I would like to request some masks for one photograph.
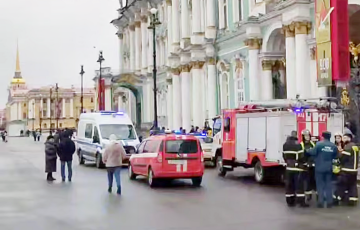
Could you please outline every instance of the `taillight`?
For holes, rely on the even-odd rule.
[[[159,152],[157,157],[157,161],[160,163],[162,163],[163,157],[163,153],[161,152]]]
[[[201,162],[204,162],[204,151],[201,151]]]

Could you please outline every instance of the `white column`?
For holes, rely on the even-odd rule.
[[[66,116],[66,109],[65,98],[62,98],[62,117],[65,118]]]
[[[285,33],[286,39],[285,41],[286,45],[286,83],[287,99],[295,99],[296,97],[296,67],[296,59],[294,31],[292,27],[290,26],[284,26],[283,28]]]
[[[272,69],[273,61],[269,60],[263,60],[262,63],[262,68],[261,87],[261,100],[272,100],[273,98],[273,92],[272,73]]]
[[[143,15],[141,19],[142,19],[141,26],[141,59],[142,69],[146,70],[144,71],[145,73],[147,72],[146,69],[148,64],[148,53],[147,44],[148,40],[147,35],[148,30],[147,27],[147,16],[145,15]]]
[[[118,96],[118,106],[117,110],[120,111],[122,110],[122,102],[123,104],[122,100],[122,96]]]
[[[173,94],[172,80],[170,80],[169,82],[168,80],[167,91],[167,96],[166,100],[167,104],[167,128],[171,130],[175,128],[174,126],[173,128],[173,105],[174,105],[172,100]]]
[[[317,69],[316,56],[317,55],[313,54],[311,55],[311,59],[309,63],[310,64],[309,69],[311,80],[310,84],[309,84],[311,88],[311,98],[315,98],[318,97],[318,90],[317,73]]]
[[[182,127],[187,130],[185,131],[190,131],[191,125],[191,99],[190,95],[189,90],[191,90],[191,82],[190,71],[188,66],[183,66],[181,72],[181,98],[182,118]]]
[[[215,9],[215,0],[206,0],[206,6],[207,14],[206,12],[207,27],[214,27],[216,26]]]
[[[207,120],[207,101],[206,97],[207,97],[206,91],[205,87],[206,89],[207,77],[206,72],[207,66],[205,65],[202,66],[204,67],[200,70],[201,74],[200,76],[201,82],[201,98],[202,110],[201,114],[203,115],[201,117],[202,125],[200,126],[201,128],[204,122],[206,118]]]
[[[217,106],[216,101],[217,103],[217,96],[216,98],[217,93],[215,92],[217,92],[216,85],[217,87],[216,76],[216,71],[215,60],[214,58],[210,58],[208,61],[207,66],[208,77],[207,88],[208,114],[208,115],[210,119],[218,115],[217,112]]]
[[[192,1],[192,32],[194,36],[194,33],[200,33],[201,31],[201,19],[200,21],[201,13],[200,0]]]
[[[50,118],[51,114],[51,101],[50,100],[52,99],[48,98],[47,99],[47,118]]]
[[[148,53],[148,73],[152,73],[153,65],[154,64],[153,61],[153,48],[154,50],[153,41],[153,33],[152,29],[148,29],[148,42],[149,46]]]
[[[259,57],[258,57],[260,45],[260,40],[258,39],[249,39],[246,41],[249,48],[248,54],[249,58],[249,83],[250,101],[259,100],[260,100],[260,88],[261,90],[260,86],[261,82],[259,80]]]
[[[124,69],[124,58],[123,51],[124,53],[123,45],[123,41],[124,41],[123,37],[123,33],[122,32],[118,34],[119,42],[119,69],[120,73],[122,73]]]
[[[130,69],[131,71],[135,71],[135,25],[131,24],[133,25],[128,26],[130,27]]]
[[[192,70],[192,78],[193,82],[192,93],[192,100],[191,98],[192,104],[192,111],[193,125],[196,126],[202,127],[202,125],[204,122],[203,118],[202,95],[203,90],[202,89],[202,69],[203,63],[197,62],[199,63],[194,63]],[[184,92],[181,93],[184,94]]]
[[[198,0],[200,4],[200,28],[201,32],[204,32],[205,30],[205,9],[204,0]]]
[[[300,98],[311,98],[311,87],[308,86],[311,80],[309,69],[309,51],[307,41],[308,31],[307,22],[295,22],[295,32],[296,60],[296,86],[297,90],[296,91],[300,96]]]
[[[105,110],[107,111],[111,111],[112,109],[111,104],[112,106],[111,87],[109,86],[105,86]]]
[[[168,58],[171,54],[172,50],[172,45],[173,41],[172,38],[172,34],[173,34],[171,30],[172,24],[172,7],[171,0],[167,0],[167,23],[168,27],[167,38],[168,40],[167,45]]]
[[[188,0],[181,0],[181,38],[184,39],[190,38],[190,34],[189,19],[189,13]]]
[[[180,26],[179,17],[180,19],[179,10],[179,0],[173,0],[172,3],[172,28],[171,26],[172,32],[172,37],[173,41],[172,46],[173,44],[173,49],[175,49],[179,48],[180,42]]]
[[[135,24],[135,67],[136,71],[140,71],[142,66],[141,65],[141,45],[142,41],[141,36],[141,23],[140,21],[136,21]]]
[[[173,70],[173,95],[172,99],[173,103],[173,129],[177,130],[178,129],[182,126],[182,111],[181,94],[182,88],[180,82],[179,70],[178,69],[174,69],[176,70]]]
[[[70,117],[73,118],[74,117],[74,113],[73,109],[74,107],[73,98],[70,98]]]
[[[219,21],[218,19],[219,23],[219,29],[225,29],[225,22],[226,18],[225,20],[224,9],[224,0],[218,0],[218,15]]]

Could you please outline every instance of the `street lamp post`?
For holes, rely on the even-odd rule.
[[[35,104],[33,101],[32,105],[33,113],[32,112],[33,117],[32,122],[32,130],[34,131],[35,116]]]
[[[49,110],[50,118],[49,116],[50,124],[50,135],[52,132],[52,91],[53,91],[51,86],[50,91],[50,112]]]
[[[150,23],[149,29],[152,29],[153,33],[153,78],[154,104],[154,121],[152,129],[155,130],[159,130],[158,124],[157,105],[157,76],[156,57],[156,26],[161,24],[158,18],[157,12],[159,11],[155,8],[152,8],[150,11],[151,15],[152,15]]]
[[[56,119],[56,128],[58,131],[58,127],[59,113],[59,103],[58,92],[59,86],[58,88],[58,84],[57,82],[55,87],[56,95],[56,107],[55,111],[56,115],[55,113]]]
[[[43,101],[42,96],[40,93],[40,97],[39,110],[39,124],[40,134],[42,131],[42,113]]]
[[[83,105],[83,76],[85,72],[83,68],[83,65],[81,65],[81,73],[80,71],[81,79],[81,96],[80,100],[81,104],[81,112],[79,113],[83,113],[84,110]]]
[[[102,82],[102,71],[101,73],[102,66],[102,62],[106,60],[103,57],[103,52],[101,51],[100,50],[99,55],[97,62],[98,62],[100,67],[99,72],[98,90],[99,109],[100,111],[105,109],[103,103],[104,99],[103,101],[104,94],[103,96],[103,90],[101,82]]]

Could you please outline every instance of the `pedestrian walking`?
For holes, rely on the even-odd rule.
[[[338,149],[336,145],[330,141],[331,133],[327,131],[322,133],[324,140],[317,142],[314,148],[310,150],[304,152],[309,156],[313,156],[315,164],[315,175],[316,185],[318,196],[318,208],[324,208],[326,203],[327,208],[332,207],[333,203],[333,187],[332,183],[333,173],[333,163],[336,158],[338,153]]]
[[[36,133],[37,142],[38,141],[40,141],[41,136],[41,132],[38,130]]]
[[[75,151],[75,145],[73,141],[71,140],[68,132],[63,132],[60,139],[60,143],[58,149],[58,153],[61,163],[61,171],[62,181],[64,182],[66,178],[65,168],[67,167],[68,171],[68,181],[71,182],[72,178],[72,165],[73,155]]]
[[[46,141],[45,144],[45,171],[47,174],[47,181],[52,181],[56,180],[51,173],[56,172],[57,151],[56,146],[54,142],[54,137],[52,136],[48,136]]]
[[[109,137],[110,143],[106,148],[102,158],[103,161],[106,166],[107,170],[108,180],[108,192],[111,193],[112,191],[113,179],[115,176],[115,179],[117,187],[117,194],[121,195],[121,186],[120,173],[123,159],[126,157],[126,153],[122,144],[122,143],[117,141],[116,135],[112,134]]]
[[[36,133],[33,129],[32,134],[33,138],[36,143],[37,138],[36,137]]]
[[[286,193],[285,195],[287,204],[289,207],[293,207],[298,203],[302,207],[309,207],[305,200],[305,194],[304,189],[306,176],[305,172],[304,167],[305,160],[304,153],[301,146],[298,142],[297,134],[296,131],[292,131],[291,134],[283,145],[283,157],[286,163],[285,182],[286,180]]]

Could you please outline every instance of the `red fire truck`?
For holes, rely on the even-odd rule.
[[[232,171],[239,166],[246,168],[254,168],[255,176],[255,180],[260,183],[270,180],[282,180],[285,166],[282,154],[282,146],[292,131],[297,131],[299,140],[301,140],[301,131],[305,129],[310,130],[312,136],[316,136],[320,139],[321,133],[326,130],[334,133],[343,131],[344,123],[343,113],[338,107],[334,98],[321,98],[323,99],[293,100],[278,100],[270,102],[256,102],[245,105],[237,109],[229,109],[223,110],[222,135],[221,156],[217,156],[218,167],[220,176],[225,176],[227,172]]]

